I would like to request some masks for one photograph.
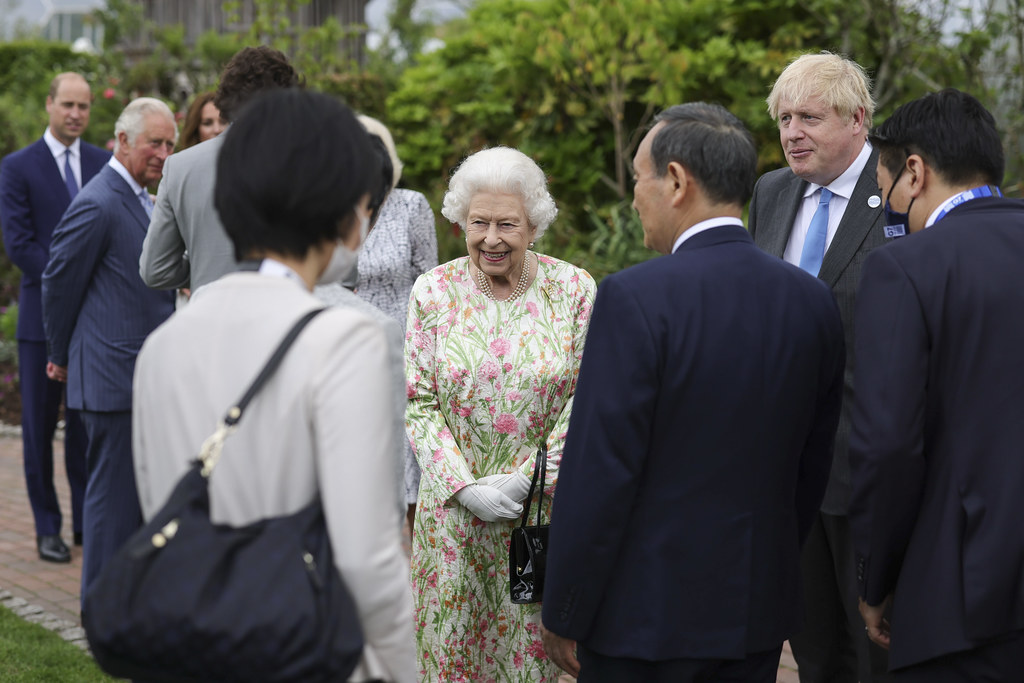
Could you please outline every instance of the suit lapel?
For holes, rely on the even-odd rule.
[[[43,174],[43,181],[48,187],[61,188],[66,201],[70,203],[70,196],[67,191],[66,186],[56,160],[51,152],[44,139],[40,138],[37,142],[35,151],[40,170]]]
[[[840,277],[845,270],[872,229],[879,229],[882,213],[881,199],[876,178],[877,150],[873,150],[865,168],[856,185],[835,235],[824,257],[819,275],[830,287],[834,287]],[[867,203],[872,196],[878,197],[878,205],[873,208]]]
[[[108,162],[109,158],[99,153],[93,154],[93,148],[87,148],[82,142],[81,150],[81,154],[83,181],[83,185],[94,177],[103,167]]]
[[[134,217],[140,229],[145,233],[148,229],[149,219],[138,198],[133,192],[129,184],[111,167],[110,172],[114,176],[109,183],[112,189],[120,195],[122,203],[129,214]]]
[[[778,223],[779,229],[770,232],[763,246],[764,250],[777,257],[782,258],[789,240],[797,212],[800,206],[807,183],[793,174],[790,180],[779,194],[774,206],[785,212]],[[769,206],[769,211],[774,210]]]

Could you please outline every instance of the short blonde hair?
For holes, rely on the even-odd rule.
[[[516,149],[500,146],[479,151],[466,158],[451,177],[448,191],[445,195],[441,212],[448,220],[465,228],[470,203],[474,195],[480,192],[506,193],[518,196],[522,200],[530,225],[536,229],[534,238],[538,240],[557,215],[557,208],[547,189],[546,178],[540,167],[526,155]]]
[[[388,129],[383,123],[374,118],[361,114],[356,117],[369,134],[378,136],[384,144],[390,158],[392,165],[392,173],[393,177],[391,185],[391,189],[395,188],[400,180],[403,167],[402,163],[398,156],[396,147],[393,138]]]
[[[824,51],[817,54],[805,54],[792,61],[777,79],[767,99],[768,110],[773,120],[778,120],[780,101],[785,99],[799,105],[814,97],[819,97],[845,119],[849,119],[860,107],[864,108],[864,129],[871,128],[875,104],[870,92],[870,80],[860,65],[839,55]]]

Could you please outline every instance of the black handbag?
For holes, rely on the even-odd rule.
[[[519,526],[513,528],[511,536],[509,552],[510,595],[512,604],[523,604],[540,602],[543,594],[549,531],[549,525],[541,525],[541,514],[546,472],[547,449],[543,447],[536,453],[535,466],[528,495],[524,503],[523,517]],[[531,500],[539,478],[537,526],[527,526]]]
[[[208,480],[226,437],[234,430],[249,402],[278,367],[288,349],[305,325],[323,309],[310,311],[293,326],[239,402],[230,409],[161,510],[110,559],[85,596],[82,617],[89,644],[99,666],[112,676],[150,681],[344,681],[360,661],[364,638],[353,601],[335,566],[319,499],[294,514],[264,519],[240,528],[216,524],[210,521]]]

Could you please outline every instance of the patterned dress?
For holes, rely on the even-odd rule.
[[[357,293],[362,298],[387,314],[404,327],[407,321],[409,298],[413,284],[419,276],[438,265],[438,251],[434,214],[426,198],[419,192],[399,188],[391,191],[383,204],[377,221],[367,237],[359,256]]]
[[[427,200],[421,193],[405,189],[394,189],[389,194],[382,207],[376,224],[369,234],[359,255],[357,295],[398,322],[403,336],[408,314],[409,299],[413,284],[419,276],[438,265],[438,253],[434,214]],[[403,438],[405,459],[404,464],[404,501],[408,504],[416,504],[420,478],[420,471],[407,440]]]
[[[537,448],[546,441],[549,452],[544,516],[549,513],[595,288],[594,281],[587,272],[551,257],[538,256],[538,274],[523,296],[511,303],[492,301],[480,291],[470,273],[468,256],[446,263],[419,277],[412,291],[406,339],[408,393],[407,424],[423,472],[416,515],[412,567],[419,664],[423,681],[470,681],[521,682],[556,681],[560,671],[545,655],[540,638],[540,604],[516,605],[509,600],[508,549],[511,530],[518,521],[484,522],[456,502],[452,494],[479,477],[518,470],[531,477]]]

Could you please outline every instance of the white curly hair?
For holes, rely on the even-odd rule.
[[[518,196],[522,199],[531,226],[537,229],[533,239],[539,239],[554,220],[558,212],[553,199],[547,190],[546,178],[540,167],[529,157],[516,149],[501,146],[482,150],[471,155],[461,163],[451,178],[441,211],[444,217],[464,228],[473,196],[480,192],[506,193]]]

